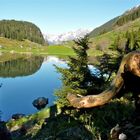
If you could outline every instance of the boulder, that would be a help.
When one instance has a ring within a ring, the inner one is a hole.
[[[119,140],[127,140],[127,136],[123,133],[119,134]]]
[[[16,113],[18,114],[13,114],[12,117],[12,119],[16,120],[21,118],[25,116],[25,114]]]
[[[110,140],[139,140],[140,138],[140,128],[138,123],[137,122],[137,118],[135,115],[135,118],[132,118],[128,120],[128,119],[121,121],[119,125],[118,124],[113,128],[111,129],[110,136]]]
[[[35,107],[39,110],[45,108],[45,107],[48,103],[48,98],[42,97],[38,97],[40,98],[35,99],[32,103],[34,107]]]

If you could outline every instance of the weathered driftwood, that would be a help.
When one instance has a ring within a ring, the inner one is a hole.
[[[70,93],[68,93],[67,98],[70,103],[73,107],[80,108],[89,108],[103,105],[110,101],[120,90],[123,86],[124,84],[124,80],[123,75],[128,72],[137,77],[140,77],[140,53],[139,51],[135,51],[126,55],[123,59],[120,65],[119,69],[115,78],[112,82],[109,88],[101,93],[97,95],[91,95],[80,97],[77,96],[77,95]]]

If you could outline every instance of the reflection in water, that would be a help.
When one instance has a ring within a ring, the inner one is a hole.
[[[0,57],[0,62],[1,60],[0,67],[0,83],[4,83],[0,89],[0,109],[2,112],[2,120],[6,120],[10,118],[11,118],[12,114],[20,113],[25,114],[29,114],[33,113],[37,111],[32,105],[32,101],[37,98],[40,97],[44,97],[49,99],[49,103],[48,106],[54,105],[53,104],[55,100],[54,91],[59,88],[60,88],[61,84],[60,78],[60,74],[56,72],[56,70],[54,66],[53,67],[54,64],[58,66],[65,67],[66,67],[66,63],[65,62],[58,59],[57,60],[53,58],[54,59],[46,58],[43,62],[44,58],[32,56],[20,57],[19,55],[18,59],[13,59],[14,56],[12,56],[12,60],[10,62],[7,58],[6,61]]]
[[[42,57],[32,56],[28,56],[30,57],[21,58],[17,58],[19,59],[12,60],[1,62],[0,63],[0,77],[10,77],[25,76],[30,75],[34,73],[38,70],[39,70],[43,61],[43,58]]]
[[[61,64],[65,64],[66,62],[66,60],[61,59],[54,56],[47,56],[49,57],[45,57],[44,60],[45,61],[50,62],[54,61],[53,62]]]

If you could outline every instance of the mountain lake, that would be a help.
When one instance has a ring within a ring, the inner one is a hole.
[[[48,56],[44,57],[38,56],[34,56],[30,54],[26,55],[4,53],[0,53],[0,112],[1,120],[7,121],[7,120],[11,119],[12,115],[15,114],[23,114],[28,115],[34,113],[38,111],[33,105],[32,102],[39,97],[43,97],[48,98],[49,104],[45,107],[48,107],[54,104],[56,99],[56,97],[54,93],[57,89],[61,88],[62,84],[61,79],[60,81],[61,75],[56,70],[55,66],[53,65],[56,65],[60,67],[67,67],[66,61],[53,56]],[[90,69],[94,72],[95,72],[95,68],[94,67],[90,65]]]
[[[56,98],[54,95],[55,90],[59,89],[61,86],[60,74],[56,72],[56,70],[54,66],[54,64],[61,67],[66,67],[66,62],[57,58],[52,56],[44,57],[35,56],[29,55],[17,56],[11,55],[13,56],[9,56],[9,54],[1,54],[0,57],[0,112],[1,120],[6,120],[10,119],[12,115],[18,113],[26,114],[31,114],[37,112],[37,110],[32,104],[32,103],[36,98],[40,97],[44,97],[49,99],[49,103],[46,107],[50,106],[54,104]]]

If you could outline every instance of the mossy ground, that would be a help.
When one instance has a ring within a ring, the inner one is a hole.
[[[96,139],[96,140],[101,139],[106,140],[109,135],[109,133],[112,127],[113,127],[118,123],[125,119],[130,118],[134,111],[134,106],[132,102],[125,98],[119,98],[121,99],[116,99],[112,100],[109,104],[104,105],[104,106],[92,109],[85,109],[79,110],[72,108],[71,109],[65,108],[61,109],[55,105],[51,107],[38,112],[32,115],[24,117],[18,120],[11,120],[7,122],[7,128],[11,131],[13,138],[13,140],[43,140],[47,139],[54,140],[58,139],[59,140],[85,140],[85,139],[89,140]]]

